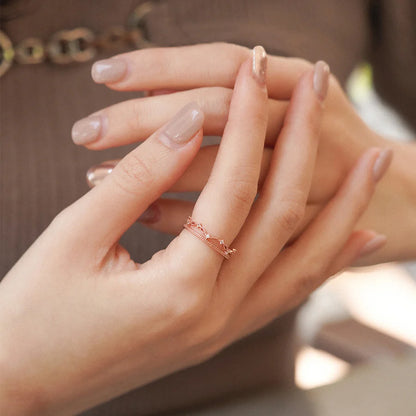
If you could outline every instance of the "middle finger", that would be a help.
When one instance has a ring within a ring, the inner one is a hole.
[[[72,132],[72,138],[76,144],[83,145],[92,150],[99,150],[143,141],[168,121],[176,113],[177,109],[191,102],[197,102],[205,115],[204,127],[204,135],[222,136],[228,118],[230,102],[233,92],[231,88],[217,87],[207,87],[157,96],[133,99],[118,103],[97,112],[75,123]],[[266,135],[266,145],[273,147],[275,140],[282,126],[288,103],[284,101],[268,99],[268,123]]]

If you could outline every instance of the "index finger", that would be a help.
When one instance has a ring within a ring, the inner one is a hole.
[[[71,217],[71,234],[88,238],[88,242],[94,247],[98,246],[107,249],[115,244],[127,230],[147,208],[151,204],[172,186],[184,172],[197,152],[202,141],[202,129],[204,116],[197,103],[189,103],[166,124],[152,135],[143,143],[123,158],[101,184],[90,191],[65,211],[68,215],[63,218]]]
[[[92,76],[95,82],[104,84],[113,89],[121,91],[140,90],[160,90],[165,89],[182,90],[195,88],[216,86],[232,88],[237,74],[242,63],[250,57],[250,50],[242,46],[224,43],[212,43],[178,47],[151,48],[120,54],[109,59],[98,61],[92,66]],[[306,70],[312,68],[312,65],[301,59],[272,56],[268,60],[268,74],[267,87],[270,97],[283,100],[289,99],[296,84]]]

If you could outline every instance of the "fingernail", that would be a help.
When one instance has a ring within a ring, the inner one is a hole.
[[[252,51],[252,74],[255,80],[262,86],[264,86],[266,82],[267,60],[267,55],[265,49],[261,46],[255,46]]]
[[[127,67],[125,62],[121,59],[111,58],[112,59],[101,60],[94,63],[91,70],[91,74],[93,79],[96,83],[110,83],[118,81],[125,75]]]
[[[100,184],[112,171],[117,164],[118,164],[119,160],[109,160],[111,161],[106,161],[98,165],[93,166],[87,171],[86,176],[87,182],[89,187],[92,188]]]
[[[151,204],[142,214],[138,219],[138,221],[145,223],[154,223],[158,221],[160,217],[160,210],[156,204]]]
[[[380,152],[380,153],[374,164],[373,169],[373,175],[375,182],[377,182],[383,177],[387,170],[391,162],[393,155],[393,151],[390,149],[385,149]]]
[[[92,115],[78,121],[74,123],[71,133],[74,143],[81,145],[91,143],[98,139],[102,126],[102,120],[101,116],[96,115]]]
[[[198,131],[202,127],[204,119],[204,115],[202,111],[195,102],[191,102],[179,111],[163,129],[159,137],[162,142],[169,147],[176,147],[181,146],[189,142],[191,138],[193,138]]]
[[[314,89],[318,97],[322,101],[324,101],[327,95],[328,90],[329,82],[330,69],[327,63],[323,61],[318,61],[315,65],[314,70],[313,83]]]
[[[363,246],[359,254],[360,258],[362,256],[368,255],[376,251],[382,247],[386,242],[388,238],[384,235],[380,234],[377,234]]]

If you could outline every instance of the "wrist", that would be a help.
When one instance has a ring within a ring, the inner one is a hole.
[[[40,386],[33,381],[33,373],[30,372],[35,362],[28,362],[25,358],[26,355],[19,345],[25,345],[25,340],[20,339],[18,342],[14,337],[15,332],[11,326],[3,319],[0,325],[0,333],[4,335],[0,341],[0,415],[16,416],[37,415],[46,415],[45,408],[45,404],[42,398]],[[4,308],[0,308],[0,315],[3,318],[7,315]],[[0,305],[5,306],[5,299],[2,297]]]
[[[22,381],[24,379],[19,377],[13,373],[11,361],[13,357],[6,355],[3,350],[2,346],[0,346],[0,414],[3,415],[13,416],[34,415],[39,414],[38,408],[35,404],[37,400],[35,398],[37,394],[29,393],[24,389]]]

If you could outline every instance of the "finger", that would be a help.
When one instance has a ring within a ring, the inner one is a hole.
[[[154,202],[142,215],[138,220],[141,224],[158,231],[173,235],[178,235],[183,230],[183,226],[187,219],[191,214],[195,205],[194,202],[190,201],[174,199],[161,198]]]
[[[233,87],[237,73],[242,63],[250,57],[250,50],[241,46],[224,43],[212,43],[188,46],[164,48],[150,48],[122,54],[106,60],[96,62],[92,68],[92,76],[95,82],[104,83],[112,89],[123,91],[138,90],[144,91],[149,90],[168,89],[181,90],[206,86],[220,86],[229,88]],[[270,57],[269,64],[267,85],[270,97],[278,99],[289,99],[296,84],[304,72],[313,66],[302,59],[294,58]]]
[[[257,46],[253,51],[253,58],[243,64],[238,75],[230,108],[229,118],[214,166],[210,177],[195,205],[192,215],[194,221],[203,225],[209,233],[223,239],[228,246],[235,238],[246,219],[257,192],[257,186],[262,158],[267,121],[267,91],[264,83],[266,56],[263,48]],[[207,245],[191,234],[188,230],[184,230],[174,242],[175,250],[188,253],[187,258],[187,265],[192,264],[191,270],[203,267],[219,270],[223,257]]]
[[[304,262],[311,261],[318,253],[324,253],[327,259],[334,259],[345,245],[357,222],[367,207],[375,190],[376,185],[388,167],[391,161],[392,153],[390,149],[382,150],[373,147],[361,157],[335,196],[327,205],[288,251],[294,256],[302,252],[310,254],[302,256]],[[313,273],[320,276],[324,273]],[[319,279],[317,285],[321,284]]]
[[[88,237],[88,241],[93,242],[105,247],[113,245],[147,208],[154,201],[174,183],[183,173],[197,152],[201,143],[202,135],[203,114],[196,103],[190,103],[181,110],[172,120],[124,158],[103,181],[100,186],[96,187],[70,208],[70,214],[77,222],[73,227]]]
[[[391,151],[383,151],[373,148],[366,152],[358,161],[334,197],[294,244],[283,251],[272,263],[253,287],[239,308],[239,322],[240,328],[244,328],[244,321],[257,316],[253,323],[251,330],[263,325],[275,317],[298,305],[302,301],[328,277],[328,272],[347,243],[355,225],[368,205],[374,192],[376,183],[385,172],[391,160]]]
[[[329,67],[322,62],[318,62],[314,71],[308,71],[300,81],[294,92],[285,121],[284,127],[279,137],[272,157],[270,169],[258,199],[234,245],[247,260],[243,263],[235,261],[231,261],[223,267],[222,272],[227,280],[224,292],[230,292],[223,295],[230,299],[232,293],[235,302],[239,304],[256,280],[270,264],[285,245],[304,217],[305,210],[311,184],[319,140],[319,133],[329,73]],[[316,79],[320,79],[324,90],[316,88]]]
[[[207,183],[213,167],[218,150],[218,146],[206,146],[202,147],[195,158],[191,163],[185,172],[172,187],[169,191],[176,192],[198,192],[202,190]],[[258,187],[261,188],[263,184],[270,166],[273,151],[269,148],[264,148],[261,161],[260,172],[258,184]]]
[[[164,95],[128,100],[111,106],[97,112],[75,123],[72,130],[72,137],[74,142],[79,145],[83,145],[92,150],[99,150],[143,141],[156,130],[164,124],[176,113],[177,109],[192,101],[197,102],[205,115],[203,130],[205,135],[222,136],[227,121],[232,93],[232,89],[219,87],[211,87],[209,88],[201,88]],[[273,146],[283,123],[283,119],[287,109],[287,102],[270,99],[268,108],[269,114],[269,121],[267,129],[267,144]]]
[[[159,90],[154,90],[146,91],[146,96],[150,97],[151,96],[155,96],[169,94],[176,92],[176,90],[170,89],[157,89]]]
[[[354,261],[364,256],[374,252],[384,246],[387,240],[386,236],[377,233],[371,230],[360,230],[352,233],[352,234],[343,248],[330,265],[326,273],[328,277],[333,275],[352,265]]]
[[[202,147],[184,173],[172,186],[169,190],[171,192],[199,192],[203,189],[207,182],[209,177],[217,155],[218,149],[217,145]],[[87,173],[87,180],[90,187],[98,186],[107,175],[111,173],[114,168],[119,162],[119,160],[110,160],[94,166],[89,169]],[[266,147],[263,152],[259,182],[259,187],[261,187],[268,171],[272,154],[272,150]]]

